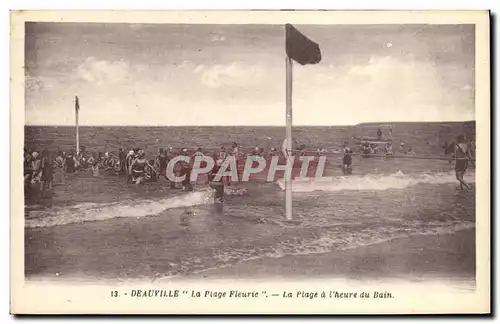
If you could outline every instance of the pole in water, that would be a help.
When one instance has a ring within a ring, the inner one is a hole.
[[[117,197],[117,201],[119,204],[120,200],[120,190],[119,186],[118,181],[115,180],[116,187]]]
[[[76,154],[78,154],[80,150],[79,141],[79,108],[80,110],[79,104],[79,100],[78,96],[75,96],[75,116],[76,134]]]
[[[287,163],[288,168],[293,168],[292,137],[292,87],[293,73],[292,68],[293,68],[291,59],[290,59],[287,54],[286,59],[286,144],[285,144]],[[292,173],[290,169],[285,172],[285,188],[286,210],[286,214],[285,216],[288,221],[292,220]],[[290,162],[292,163],[290,166]]]

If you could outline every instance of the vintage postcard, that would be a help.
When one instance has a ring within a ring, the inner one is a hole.
[[[486,314],[490,313],[490,102],[489,11],[208,11],[19,11],[11,13],[11,180],[11,312],[17,314],[441,314],[465,313]]]

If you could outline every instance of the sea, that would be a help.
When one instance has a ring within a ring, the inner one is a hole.
[[[295,179],[292,183],[293,197],[293,222],[285,222],[285,195],[283,178],[270,181],[258,177],[238,185],[248,189],[245,196],[227,196],[223,208],[213,205],[213,192],[203,181],[195,184],[193,193],[173,188],[164,180],[143,185],[127,184],[124,177],[101,171],[100,177],[93,177],[90,171],[67,174],[57,169],[55,174],[53,192],[34,208],[27,202],[25,216],[25,274],[27,278],[75,278],[95,280],[120,279],[156,279],[185,276],[261,258],[280,258],[290,255],[311,255],[350,249],[417,235],[437,235],[475,228],[475,193],[457,189],[453,164],[446,160],[353,157],[353,174],[345,175],[340,171],[341,156],[327,157],[325,174],[332,178],[328,181],[308,178]],[[160,147],[187,148],[192,151],[199,147],[207,153],[215,152],[222,146],[228,148],[236,141],[246,152],[257,146],[265,149],[281,147],[285,134],[285,127],[215,127],[80,127],[80,143],[89,152],[117,152],[118,148],[144,148],[148,158],[154,158]],[[365,124],[353,126],[311,127],[293,127],[293,138],[311,150],[323,147],[329,150],[339,148],[344,141],[356,136],[375,137],[379,127],[386,137],[390,126],[396,156],[405,156],[398,149],[402,140],[406,149],[411,146],[416,155],[444,157],[444,145],[463,133],[469,140],[475,136],[475,122],[419,123]],[[32,150],[72,150],[75,144],[75,127],[25,126],[25,146]],[[475,167],[470,165],[464,180],[475,185]]]

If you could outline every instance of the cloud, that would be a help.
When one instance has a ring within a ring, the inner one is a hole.
[[[38,77],[30,75],[26,75],[25,79],[25,83],[26,91],[38,91],[44,88],[45,84],[44,85],[44,80],[40,77]]]
[[[180,69],[181,68],[188,66],[191,62],[187,60],[183,60],[177,65]]]
[[[212,41],[215,42],[220,42],[225,41],[226,37],[225,39],[225,36],[221,35],[215,35],[212,37]]]
[[[325,69],[314,68],[304,69],[295,69],[294,96],[294,112],[298,120],[314,124],[322,124],[322,120],[331,123],[353,123],[386,120],[406,121],[411,120],[454,120],[473,119],[474,113],[474,101],[461,89],[467,85],[456,86],[444,82],[439,70],[433,62],[429,61],[416,60],[412,58],[401,58],[374,56],[366,64],[348,65]]]
[[[142,29],[142,24],[129,24],[130,29],[134,30],[138,30]]]
[[[204,69],[204,65],[199,65],[194,69],[194,73],[198,73],[202,71]]]
[[[111,62],[102,60],[98,60],[93,57],[88,57],[83,63],[78,66],[77,71],[78,77],[88,82],[99,86],[104,85],[113,85],[123,83],[130,78],[130,69],[128,64],[124,61],[113,61]]]
[[[201,78],[202,84],[211,88],[230,87],[237,87],[253,85],[259,85],[266,76],[266,70],[263,66],[255,65],[250,65],[239,63],[233,63],[228,65],[215,65],[208,68],[197,68],[198,72],[202,71]]]

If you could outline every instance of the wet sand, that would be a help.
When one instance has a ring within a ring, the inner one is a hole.
[[[322,278],[337,278],[357,280],[362,279],[399,279],[412,281],[435,280],[446,280],[460,281],[475,284],[475,229],[468,229],[450,234],[430,235],[420,235],[397,239],[387,242],[327,253],[257,259],[240,263],[233,266],[205,271],[188,277],[192,279],[265,279],[280,280]],[[187,278],[183,276],[180,280]]]

